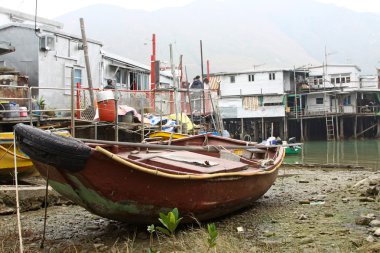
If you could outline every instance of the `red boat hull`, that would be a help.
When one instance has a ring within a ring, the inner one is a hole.
[[[41,175],[49,180],[49,184],[58,192],[93,213],[110,219],[132,223],[157,223],[160,212],[167,212],[176,207],[184,218],[184,222],[193,222],[195,218],[201,221],[222,216],[249,205],[263,195],[271,187],[275,180],[284,155],[284,149],[280,149],[272,165],[263,170],[252,168],[242,171],[235,172],[195,175],[187,173],[170,174],[163,172],[157,172],[147,165],[142,169],[138,169],[145,163],[125,159],[110,152],[92,148],[82,167],[71,170],[67,166],[54,164],[54,162],[45,162],[31,153],[32,160]],[[26,150],[30,149],[25,140],[19,140],[21,147],[26,146]]]

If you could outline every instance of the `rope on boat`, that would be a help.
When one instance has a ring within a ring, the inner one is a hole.
[[[11,150],[10,152],[10,148],[15,144],[12,144],[8,149],[4,147],[1,145],[0,144],[0,149],[13,156],[17,156],[16,157],[21,159],[25,159],[27,160],[31,158],[21,155],[17,154],[16,151],[12,152]],[[3,157],[2,155],[1,159]]]
[[[163,177],[175,179],[186,179],[195,180],[210,179],[223,177],[227,177],[236,176],[245,177],[257,175],[263,175],[270,174],[276,171],[280,166],[285,155],[285,151],[283,150],[281,159],[279,163],[273,166],[272,170],[265,170],[246,172],[237,172],[206,174],[202,174],[180,175],[176,175],[164,172],[157,170],[150,169],[134,163],[124,159],[117,155],[99,146],[96,146],[95,150],[101,153],[115,161],[119,163],[130,167],[134,169],[145,173]]]
[[[18,175],[17,168],[17,164],[16,155],[14,155],[14,173],[15,177],[16,195],[16,205],[17,215],[18,231],[19,235],[20,251],[21,253],[24,251],[23,246],[22,232],[21,225],[20,208],[19,199],[18,182],[18,178],[17,173]],[[14,130],[14,141],[13,139],[14,154],[16,154],[16,133]]]
[[[49,170],[50,169],[46,168],[46,186],[45,190],[44,207],[44,221],[43,232],[42,239],[40,245],[40,249],[43,249],[44,247],[45,238],[46,232],[47,214],[48,200],[48,196],[49,178]]]

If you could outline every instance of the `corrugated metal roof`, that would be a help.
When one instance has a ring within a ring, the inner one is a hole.
[[[107,52],[103,50],[101,50],[101,53],[104,57],[109,59],[112,60],[118,61],[127,65],[129,65],[132,67],[137,67],[147,72],[150,72],[150,67],[144,64],[140,63],[136,61],[119,55]]]
[[[0,7],[0,13],[8,14],[9,15],[13,18],[21,19],[24,20],[35,21],[35,16],[30,14],[25,13],[15,10]],[[63,23],[57,21],[44,18],[40,17],[37,16],[37,20],[36,18],[37,23],[39,23],[49,25],[62,29],[63,27]]]
[[[41,27],[43,33],[45,31],[50,32],[57,35],[61,35],[79,40],[80,42],[82,39],[82,37],[77,35],[71,34],[63,31],[59,29],[57,29],[46,27]],[[0,26],[0,30],[1,30],[13,27],[18,27],[33,30],[33,32],[35,28],[34,25],[24,24],[12,23],[11,23],[4,25]],[[102,46],[103,44],[102,42],[95,40],[87,38],[87,41],[92,43],[97,44]]]

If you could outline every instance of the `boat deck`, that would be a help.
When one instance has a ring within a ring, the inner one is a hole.
[[[125,159],[125,158],[155,166],[160,167],[174,171],[189,173],[200,174],[208,174],[226,172],[233,172],[245,170],[249,167],[247,164],[237,161],[233,161],[215,157],[199,154],[187,151],[163,151],[161,152],[156,152],[150,153],[142,152],[134,154],[128,152],[117,154],[121,157]]]

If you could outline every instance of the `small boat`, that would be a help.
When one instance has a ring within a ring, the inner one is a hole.
[[[14,141],[14,137],[13,132],[2,132],[0,135],[0,178],[5,179],[10,178],[14,176],[14,145],[13,147]],[[16,147],[16,161],[18,176],[20,177],[33,174],[35,171],[33,164],[31,160],[25,153],[21,151],[19,147]]]
[[[291,137],[287,142],[285,141],[281,144],[286,145],[292,145],[290,146],[286,146],[285,149],[285,154],[288,155],[297,155],[301,153],[302,151],[302,144],[300,143],[296,143],[296,141],[295,137]]]
[[[302,143],[296,143],[296,141],[295,137],[291,137],[288,141],[284,141],[280,140],[281,141],[276,140],[276,138],[272,136],[273,137],[269,137],[266,141],[262,142],[262,144],[267,146],[274,145],[282,145],[285,149],[285,154],[288,155],[297,155],[301,153],[302,151]]]
[[[289,146],[285,147],[285,154],[288,155],[297,155],[301,153],[302,149],[303,148],[299,145],[295,145],[297,146]]]
[[[160,212],[165,213],[177,207],[186,222],[195,222],[194,218],[201,221],[222,216],[249,205],[267,192],[274,182],[285,154],[283,147],[267,147],[218,136],[206,135],[191,136],[172,141],[170,145],[105,141],[97,140],[79,140],[69,137],[58,136],[27,125],[17,124],[15,130],[18,144],[24,152],[30,156],[38,171],[56,191],[94,214],[111,219],[131,223],[156,223]],[[234,150],[243,150],[241,157],[235,154]]]

